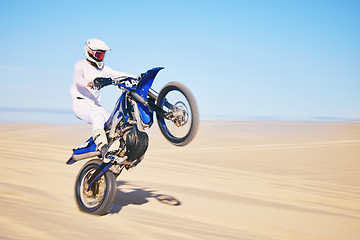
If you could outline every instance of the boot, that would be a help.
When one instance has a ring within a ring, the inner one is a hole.
[[[109,146],[108,145],[107,137],[105,131],[102,129],[98,129],[93,132],[93,136],[94,142],[100,151],[101,152],[101,156],[102,158],[104,157],[106,152],[107,152]]]

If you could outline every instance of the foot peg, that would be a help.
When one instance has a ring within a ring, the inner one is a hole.
[[[127,160],[127,156],[123,157],[118,157],[118,156],[107,153],[107,155],[106,153],[103,159],[103,162],[106,163],[112,162],[115,163],[115,162],[120,165],[121,164]]]

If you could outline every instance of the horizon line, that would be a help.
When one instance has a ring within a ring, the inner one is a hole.
[[[271,116],[251,115],[253,116],[227,115],[205,114],[200,116],[200,120],[213,120],[236,121],[246,121],[250,120],[257,121],[315,121],[320,122],[318,121],[331,122],[360,122],[360,117],[356,118],[344,117],[317,116],[298,117],[282,116]],[[0,107],[0,112],[25,112],[32,113],[65,114],[73,114],[72,109],[60,109],[38,108],[12,107]]]

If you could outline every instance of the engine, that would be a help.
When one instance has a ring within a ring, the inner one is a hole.
[[[135,125],[133,128],[129,130],[124,134],[122,139],[121,142],[121,155],[128,156],[127,161],[133,161],[140,158],[144,155],[148,147],[149,141],[149,140],[148,136],[146,132],[139,131]]]

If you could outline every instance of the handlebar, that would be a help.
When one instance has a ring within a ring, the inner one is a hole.
[[[113,81],[113,84],[118,86],[120,88],[124,88],[128,90],[130,90],[129,93],[132,98],[137,102],[141,103],[148,107],[149,105],[147,100],[146,100],[142,97],[136,92],[136,84],[134,87],[130,82],[126,82],[130,80],[136,80],[132,78],[126,78],[121,81]],[[120,82],[122,82],[126,83],[124,84]],[[130,84],[127,84],[128,83]],[[130,86],[131,85],[133,86]]]

